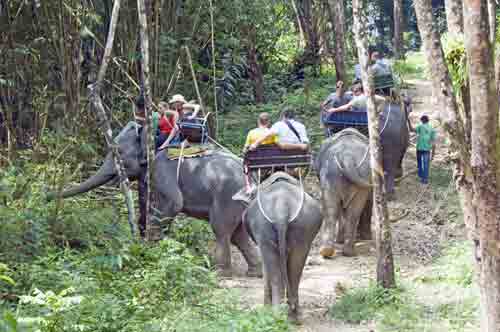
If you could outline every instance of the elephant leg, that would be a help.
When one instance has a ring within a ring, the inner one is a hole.
[[[288,271],[289,289],[289,293],[287,294],[288,300],[289,311],[288,312],[289,319],[294,322],[298,322],[299,314],[299,297],[298,295],[299,285],[303,271],[310,247],[311,246],[302,245],[301,246],[295,247],[289,255],[288,258]]]
[[[283,302],[284,294],[284,286],[282,278],[282,274],[280,268],[279,254],[277,248],[274,244],[267,244],[269,245],[260,246],[260,251],[261,249],[263,263],[265,267],[265,272],[267,276],[266,285],[270,288],[271,298],[271,303],[273,307],[279,306]]]
[[[265,264],[263,264],[263,269],[264,289],[264,305],[271,305],[272,303],[272,292],[270,274],[267,270]]]
[[[354,244],[356,240],[357,231],[360,218],[363,210],[365,206],[369,195],[369,191],[362,190],[357,192],[346,210],[345,221],[344,225],[345,227],[345,239],[343,251],[343,256],[354,256]]]
[[[391,201],[395,199],[395,170],[391,169],[385,172],[385,177],[386,193],[386,197],[388,201]]]
[[[341,207],[338,196],[330,190],[324,189],[322,192],[322,200],[324,217],[324,221],[322,227],[320,255],[324,257],[331,257],[336,253],[334,248],[337,224],[340,220],[341,214]]]
[[[236,230],[233,234],[232,238],[232,242],[240,251],[243,255],[247,263],[248,267],[247,276],[252,277],[262,277],[262,267],[257,254],[255,247],[251,244],[249,236],[247,231],[241,222]]]
[[[162,230],[167,231],[175,216],[182,210],[184,202],[183,201],[183,196],[178,187],[173,187],[158,186],[157,192],[151,194],[154,202],[154,212],[152,220],[153,220],[152,227],[153,225],[152,235],[158,237],[163,237]]]
[[[215,234],[216,240],[215,257],[218,274],[224,277],[229,277],[232,275],[231,262],[231,239],[238,225],[235,221],[235,219],[228,216],[224,215],[225,209],[218,204],[214,204],[209,213],[209,221]]]
[[[337,231],[335,235],[335,242],[338,244],[344,244],[345,240],[345,219],[342,206],[337,207],[339,210],[338,217],[336,221],[337,225]]]
[[[361,215],[358,230],[359,239],[362,240],[372,240],[371,219],[372,215],[373,201],[371,197],[372,194],[370,193],[366,204]]]
[[[216,268],[220,276],[225,277],[232,277],[231,261],[230,240],[230,236],[218,236],[216,233],[216,243],[215,252]]]

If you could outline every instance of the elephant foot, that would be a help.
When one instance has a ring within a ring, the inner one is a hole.
[[[217,276],[221,278],[231,278],[232,276],[232,272],[231,268],[226,268],[222,269],[222,268],[217,270]]]
[[[344,246],[344,247],[342,251],[342,255],[348,257],[353,257],[355,256],[355,252],[353,246]]]
[[[292,309],[289,309],[288,314],[288,319],[292,324],[297,325],[302,325],[302,324],[299,319],[299,316],[298,309],[296,308]]]
[[[329,258],[334,256],[335,254],[335,248],[332,246],[323,246],[320,250],[320,255],[324,258]]]
[[[249,266],[247,273],[246,272],[247,277],[256,278],[262,278],[263,276],[262,269],[259,267],[254,267],[250,268]]]

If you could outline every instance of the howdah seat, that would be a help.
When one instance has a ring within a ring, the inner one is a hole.
[[[205,144],[208,142],[208,125],[207,120],[210,113],[203,118],[196,118],[188,120],[184,119],[179,122],[179,126],[182,139],[187,139],[190,143],[194,143]]]
[[[244,164],[245,172],[250,172],[255,171],[264,172],[264,177],[279,170],[288,171],[297,168],[310,168],[312,157],[310,151],[305,151],[301,149],[287,150],[282,149],[277,145],[267,145],[263,146],[259,146],[256,150],[247,151],[244,156]]]
[[[354,109],[350,111],[337,112],[323,115],[323,122],[327,130],[328,138],[329,137],[342,130],[348,128],[353,128],[368,136],[368,126],[367,109]],[[393,89],[395,85],[393,75],[391,74],[375,75],[374,82],[374,86],[376,93],[390,98]]]

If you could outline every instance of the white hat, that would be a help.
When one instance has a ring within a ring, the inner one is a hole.
[[[173,95],[169,102],[169,104],[171,104],[177,102],[187,103],[187,102],[183,96],[179,94],[175,94],[177,95]]]

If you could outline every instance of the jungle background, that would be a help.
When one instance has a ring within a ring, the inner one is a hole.
[[[85,179],[97,169],[107,148],[89,104],[86,87],[95,80],[104,49],[113,4],[112,0],[0,1],[0,331],[297,331],[366,331],[370,329],[393,331],[478,331],[478,294],[474,284],[472,253],[465,241],[464,227],[457,196],[451,186],[451,172],[444,138],[432,168],[430,188],[421,188],[412,174],[417,164],[411,147],[405,162],[406,177],[400,182],[397,201],[390,204],[391,213],[401,218],[394,226],[394,240],[399,288],[382,290],[372,283],[374,260],[372,244],[361,244],[359,257],[321,261],[314,249],[304,275],[305,303],[303,327],[293,327],[286,321],[286,312],[275,312],[260,305],[261,281],[240,277],[219,282],[211,265],[212,234],[207,223],[178,216],[166,239],[153,245],[131,238],[122,197],[116,187],[106,187],[76,198],[46,202],[45,192]],[[352,81],[356,52],[352,31],[352,9],[348,1],[341,16],[333,11],[336,1],[305,0],[295,1],[233,1],[146,0],[149,28],[153,103],[167,100],[174,92],[196,100],[191,70],[181,46],[188,46],[193,56],[193,65],[206,109],[216,115],[217,141],[239,155],[248,130],[255,126],[256,114],[266,110],[276,119],[284,106],[293,106],[306,125],[315,147],[324,139],[319,124],[319,104],[333,90],[339,73],[336,61],[337,40],[335,30],[335,17],[345,23],[344,81]],[[370,2],[371,44],[391,59],[399,86],[415,98],[413,122],[423,113],[433,115],[434,109],[412,1],[383,1]],[[142,87],[136,1],[123,0],[112,58],[101,96],[116,134],[133,116],[132,103]],[[447,40],[444,1],[433,1],[435,23],[443,34],[445,49],[456,86],[462,83],[464,44]],[[403,27],[401,44],[395,48],[394,5],[401,5]],[[320,196],[313,175],[308,181],[309,191]]]

